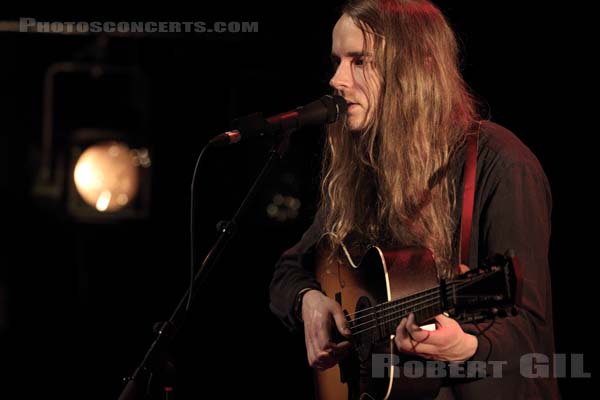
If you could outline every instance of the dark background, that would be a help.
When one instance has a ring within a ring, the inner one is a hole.
[[[149,219],[99,225],[77,222],[61,215],[61,208],[41,207],[31,193],[39,163],[43,78],[49,64],[71,60],[94,41],[94,37],[14,33],[0,33],[0,105],[2,120],[0,135],[1,240],[0,253],[0,390],[13,389],[23,397],[39,394],[82,399],[116,398],[122,387],[121,378],[132,372],[153,339],[152,323],[167,319],[189,282],[189,189],[195,158],[208,139],[226,129],[231,118],[260,110],[268,117],[306,103],[328,92],[330,32],[338,15],[335,3],[315,7],[298,3],[238,6],[227,2],[190,13],[88,11],[84,13],[37,13],[30,11],[2,16],[3,21],[33,16],[39,20],[130,21],[259,21],[259,33],[171,34],[131,38],[110,38],[107,56],[111,64],[138,65],[148,77],[149,116],[147,138],[153,149],[152,204]],[[585,353],[585,372],[596,372],[591,357],[592,330],[588,326],[592,312],[595,262],[592,234],[585,236],[586,226],[595,227],[593,188],[592,103],[582,99],[591,80],[590,49],[580,48],[586,36],[583,11],[518,2],[437,2],[458,33],[464,51],[462,66],[468,84],[488,106],[492,120],[514,131],[537,155],[550,180],[554,198],[551,262],[557,353]],[[268,286],[274,265],[281,252],[295,243],[312,219],[317,192],[321,131],[308,128],[294,136],[291,151],[260,194],[220,264],[199,295],[189,322],[175,341],[178,398],[198,398],[204,395],[309,398],[312,388],[301,337],[291,335],[268,311]],[[253,141],[210,154],[199,175],[198,254],[202,257],[216,238],[214,227],[219,220],[230,218],[266,157],[268,145]],[[303,202],[297,219],[282,223],[269,219],[264,210],[276,192],[294,196]],[[560,379],[565,399],[591,388],[592,379]],[[98,104],[81,97],[93,110]],[[110,103],[115,99],[107,96],[100,101]]]

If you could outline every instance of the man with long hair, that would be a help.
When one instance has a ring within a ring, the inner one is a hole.
[[[485,257],[513,248],[523,268],[523,303],[519,313],[484,326],[462,324],[444,315],[437,315],[435,331],[423,330],[417,325],[412,314],[398,324],[394,341],[398,351],[440,361],[504,361],[503,377],[452,382],[450,391],[455,398],[558,398],[558,391],[555,379],[525,378],[519,371],[521,356],[539,352],[551,358],[554,351],[548,254],[550,227],[551,197],[548,182],[538,160],[518,138],[503,127],[480,118],[458,68],[458,48],[454,34],[440,11],[427,0],[358,0],[347,3],[333,30],[332,57],[336,69],[329,85],[349,103],[347,116],[328,128],[322,175],[320,206],[314,221],[299,243],[284,253],[277,264],[271,287],[271,309],[291,330],[304,329],[308,361],[313,368],[324,370],[334,366],[348,353],[350,342],[334,343],[331,333],[335,328],[344,336],[351,334],[340,304],[322,293],[313,272],[317,245],[336,255],[345,244],[355,248],[424,246],[434,253],[439,278],[452,278],[458,270],[477,267]],[[466,138],[470,133],[478,135],[475,191],[468,265],[461,265],[459,257],[460,225],[463,193]]]

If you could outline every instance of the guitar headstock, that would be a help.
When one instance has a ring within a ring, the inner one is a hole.
[[[485,260],[481,266],[458,276],[445,284],[446,300],[446,308],[451,317],[460,322],[473,322],[516,314],[517,308],[521,303],[521,294],[522,282],[520,266],[518,260],[513,251],[509,250],[504,255],[498,254]]]

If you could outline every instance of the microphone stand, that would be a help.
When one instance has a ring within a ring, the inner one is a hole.
[[[191,301],[195,298],[199,288],[203,285],[224,250],[236,231],[240,218],[245,214],[274,165],[283,157],[289,148],[290,134],[294,129],[284,131],[278,136],[279,141],[270,149],[268,159],[231,220],[219,225],[220,235],[206,256],[194,277],[192,286]],[[163,372],[157,366],[158,364],[167,365],[171,375],[174,367],[168,355],[166,361],[164,356],[168,354],[168,347],[181,327],[192,307],[186,309],[186,305],[190,296],[190,288],[188,287],[168,321],[164,322],[157,331],[157,336],[147,351],[142,361],[130,377],[125,378],[126,384],[118,399],[119,400],[135,400],[139,398],[137,393],[141,385],[142,376],[155,373],[158,368],[159,373]],[[147,392],[150,386],[146,382]],[[170,396],[168,391],[166,398]]]

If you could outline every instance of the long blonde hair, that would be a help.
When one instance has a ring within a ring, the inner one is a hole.
[[[444,276],[451,276],[457,257],[452,241],[458,225],[453,213],[456,205],[455,182],[447,173],[452,156],[463,143],[467,131],[476,119],[475,104],[458,69],[458,47],[454,34],[441,12],[427,0],[359,0],[349,2],[341,12],[350,16],[363,33],[373,36],[374,67],[382,78],[381,89],[367,125],[358,135],[350,132],[342,120],[328,127],[322,170],[321,206],[325,211],[325,228],[333,249],[348,241],[360,245],[374,244],[428,247],[434,252],[439,270]]]

